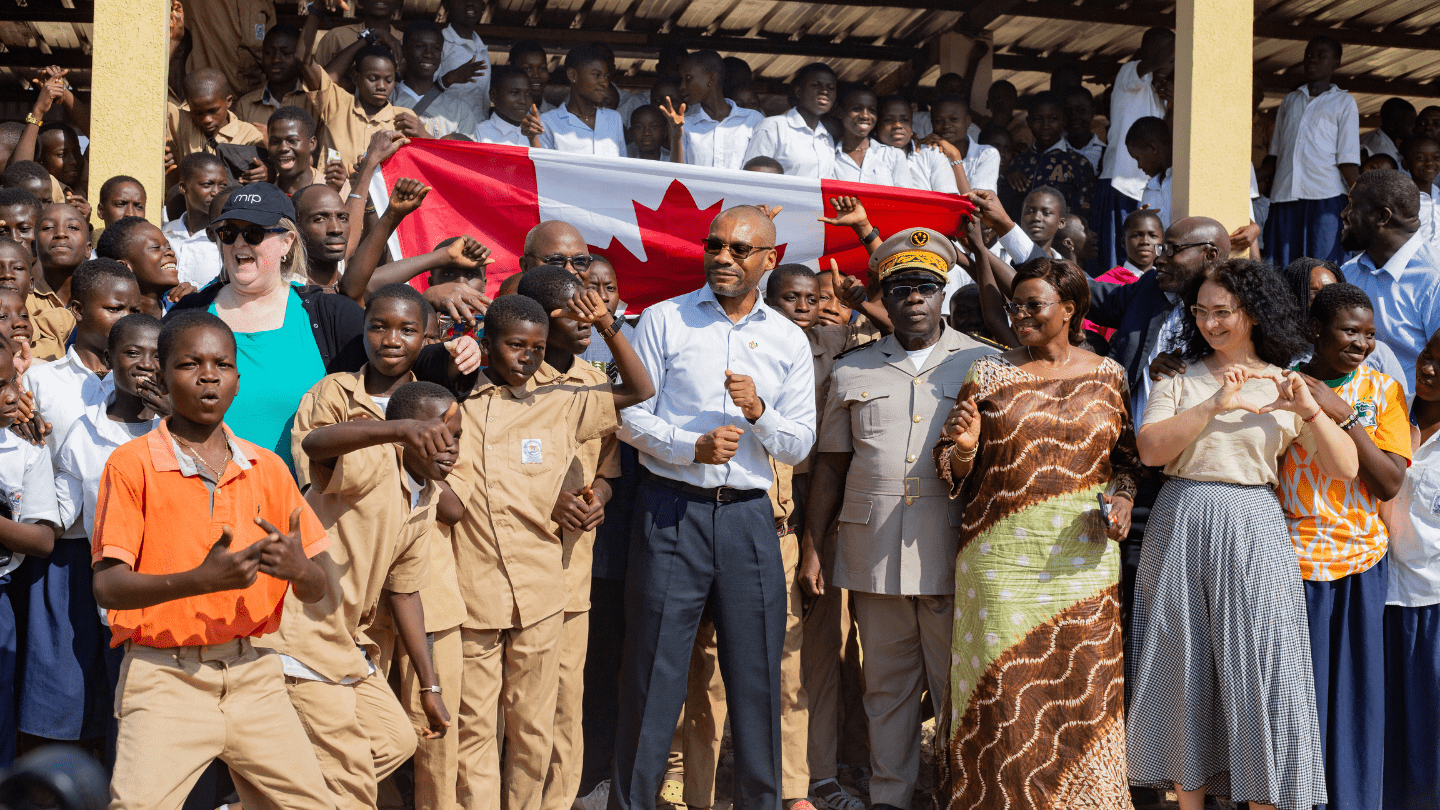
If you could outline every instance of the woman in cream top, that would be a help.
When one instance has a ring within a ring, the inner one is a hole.
[[[1316,404],[1298,374],[1282,370],[1306,348],[1292,298],[1277,275],[1259,262],[1227,260],[1203,269],[1189,286],[1180,341],[1187,372],[1155,384],[1136,439],[1142,463],[1162,467],[1168,475],[1149,517],[1141,549],[1127,661],[1129,774],[1132,784],[1177,790],[1181,810],[1201,810],[1206,791],[1257,807],[1307,809],[1327,801],[1304,600],[1297,559],[1273,486],[1278,482],[1278,457],[1301,435],[1314,444],[1322,471],[1333,478],[1354,479],[1359,465],[1354,443]]]

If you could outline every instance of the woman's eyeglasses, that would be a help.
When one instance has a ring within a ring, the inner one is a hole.
[[[265,238],[267,234],[287,232],[285,228],[276,227],[268,229],[258,225],[252,225],[242,228],[226,224],[215,228],[216,237],[225,245],[230,245],[234,244],[238,236],[243,236],[245,242],[252,246],[260,244]]]
[[[1060,303],[1059,301],[1047,302],[1028,301],[1019,303],[1013,302],[1004,302],[1003,307],[1004,311],[1012,316],[1016,316],[1023,312],[1032,316],[1039,313],[1043,308]]]
[[[1236,314],[1238,310],[1225,308],[1210,310],[1200,306],[1191,306],[1190,311],[1197,324],[1202,324],[1211,319],[1221,323],[1227,322]]]
[[[743,261],[756,251],[773,249],[773,246],[754,246],[743,243],[729,243],[713,238],[707,238],[700,241],[706,254],[719,254],[723,249],[728,248],[731,254],[735,259]]]

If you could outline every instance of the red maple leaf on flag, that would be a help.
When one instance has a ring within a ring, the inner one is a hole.
[[[645,261],[638,258],[613,236],[608,246],[590,245],[592,252],[604,256],[614,267],[622,298],[627,302],[627,311],[638,311],[664,299],[653,293],[626,294],[626,290],[694,290],[705,284],[704,257],[700,242],[708,236],[711,222],[723,209],[724,199],[700,210],[689,190],[680,180],[672,180],[658,206],[654,210],[632,201],[646,256]],[[781,243],[777,248],[777,263],[783,260],[785,246]]]

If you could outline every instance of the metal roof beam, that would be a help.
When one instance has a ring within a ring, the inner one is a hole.
[[[92,23],[94,18],[94,4],[83,4],[76,8],[50,7],[30,7],[20,8],[12,6],[0,11],[0,22],[13,22],[70,23],[85,24]]]
[[[61,49],[46,53],[39,48],[12,48],[0,53],[0,67],[20,67],[41,68],[54,65],[69,69],[87,69],[91,67],[91,56],[80,49]]]

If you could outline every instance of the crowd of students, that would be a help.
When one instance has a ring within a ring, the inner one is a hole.
[[[608,48],[576,42],[554,76],[543,47],[517,41],[499,66],[476,33],[482,2],[444,0],[442,19],[396,22],[393,0],[359,0],[348,23],[334,0],[311,2],[301,29],[243,3],[231,20],[173,4],[171,95],[160,215],[136,178],[111,177],[86,201],[88,112],[57,67],[41,71],[27,120],[0,128],[0,768],[46,741],[82,745],[110,768],[112,807],[644,809],[711,808],[727,716],[734,733],[735,804],[751,810],[892,810],[920,801],[922,720],[935,717],[933,798],[938,807],[1152,807],[1171,789],[1189,810],[1218,795],[1264,807],[1440,808],[1440,508],[1431,443],[1440,422],[1440,240],[1434,197],[1440,166],[1440,108],[1386,101],[1379,128],[1361,137],[1355,99],[1331,83],[1342,47],[1324,36],[1306,46],[1303,85],[1285,98],[1253,164],[1251,221],[1238,229],[1170,212],[1173,33],[1153,28],[1098,105],[1070,76],[1022,101],[1009,82],[994,82],[980,116],[965,78],[945,73],[924,102],[845,81],[818,61],[796,72],[784,114],[766,115],[743,59],[665,48],[649,94],[618,89]],[[774,210],[740,205],[717,215],[703,244],[707,286],[635,316],[623,300],[625,282],[569,223],[546,221],[527,234],[517,268],[494,267],[489,247],[461,233],[414,257],[391,256],[386,243],[430,190],[400,177],[378,214],[369,182],[384,160],[415,138],[445,138],[906,187],[963,196],[976,210],[959,232],[880,232],[854,197],[828,203],[871,256],[868,279],[777,261]]]

